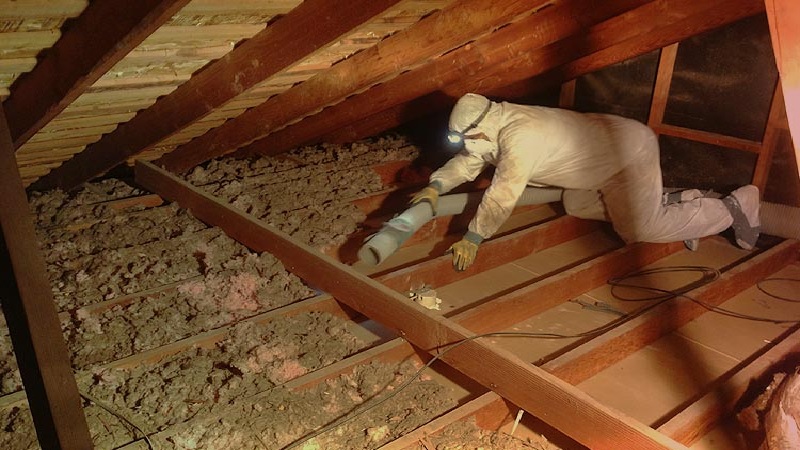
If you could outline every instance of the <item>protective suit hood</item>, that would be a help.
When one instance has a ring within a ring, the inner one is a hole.
[[[498,147],[498,136],[501,128],[502,106],[479,94],[469,93],[461,97],[452,110],[449,121],[449,130],[461,134],[471,135],[483,133],[488,137],[490,141],[465,139],[465,148],[468,153],[483,157],[491,155],[496,155]]]

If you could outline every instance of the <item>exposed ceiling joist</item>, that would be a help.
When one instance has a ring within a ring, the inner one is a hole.
[[[465,0],[453,4],[424,19],[407,30],[399,32],[374,46],[335,65],[324,73],[306,81],[273,98],[219,127],[165,155],[158,163],[173,171],[183,171],[210,159],[230,152],[304,117],[336,103],[375,84],[396,77],[400,72],[461,45],[508,22],[552,3],[547,0],[528,1],[502,0],[487,2],[480,0]]]
[[[171,174],[143,161],[137,161],[136,172],[137,182],[190,210],[199,218],[223,229],[227,234],[255,251],[267,251],[279,258],[292,272],[329,293],[355,310],[391,328],[416,346],[440,357],[453,367],[555,427],[589,448],[600,450],[626,448],[646,450],[685,448],[681,444],[655,432],[649,427],[603,405],[579,389],[553,376],[506,350],[474,338],[475,334],[456,322],[408,301],[404,296],[344,265],[338,263],[249,215],[243,214],[233,207],[223,203]],[[457,342],[457,348],[449,348],[446,354],[441,353],[442,348]]]
[[[800,3],[794,0],[766,0],[766,6],[775,57],[781,80],[790,131],[793,137],[797,165],[800,170]]]
[[[142,0],[134,2],[123,0],[92,1],[38,63],[33,71],[19,78],[11,88],[9,97],[4,103],[14,146],[18,148],[76,99],[113,66],[189,2],[189,0]]]
[[[616,63],[638,56],[692,36],[762,12],[765,5],[759,0],[718,0],[699,2],[688,0],[658,0],[597,25],[594,30],[533,52],[522,62],[511,59],[505,64],[493,68],[489,71],[465,78],[439,91],[417,97],[406,103],[372,98],[370,102],[383,104],[390,107],[360,117],[350,116],[338,129],[331,124],[318,128],[318,134],[326,130],[327,135],[305,136],[307,142],[317,141],[320,137],[333,142],[356,140],[388,130],[412,120],[452,106],[444,101],[448,98],[454,99],[466,92],[474,91],[500,98],[518,98]],[[259,148],[273,154],[298,138],[289,134],[303,132],[299,127],[293,131],[288,129],[270,136]],[[302,123],[302,127],[318,127],[312,123],[323,118],[311,117]],[[574,46],[582,43],[592,44],[577,54]],[[572,53],[562,58],[562,52]],[[357,102],[357,96],[349,100]]]
[[[196,75],[173,92],[136,116],[36,183],[35,188],[59,187],[69,190],[94,177],[100,175],[202,117],[257,84],[306,58],[317,50],[339,39],[343,35],[396,4],[401,0],[359,0],[341,4],[324,0],[307,0],[289,13]]]

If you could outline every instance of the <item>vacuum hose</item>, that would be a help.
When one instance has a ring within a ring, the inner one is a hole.
[[[760,207],[760,212],[761,230],[763,233],[788,239],[800,240],[800,208],[791,206],[766,202],[761,202]]]
[[[379,232],[367,239],[358,252],[359,259],[366,264],[374,266],[381,264],[420,228],[435,216],[429,203],[419,203],[387,222]],[[800,240],[800,208],[791,206],[766,202],[761,202],[760,212],[761,228],[763,233],[788,239]],[[464,211],[468,205],[478,205],[484,192],[467,193],[446,195],[439,198],[436,217],[444,217],[458,214]],[[523,193],[517,204],[519,206],[548,203],[561,201],[562,190],[554,188],[540,188],[528,187]]]
[[[434,215],[430,204],[426,202],[416,204],[384,224],[381,230],[367,239],[358,252],[358,256],[361,261],[369,265],[375,266],[383,262],[390,256],[409,238],[426,223],[432,219]],[[464,211],[468,205],[478,205],[484,192],[470,192],[472,193],[454,194],[441,196],[438,201],[436,217],[444,217],[458,214]],[[518,201],[517,206],[548,203],[561,201],[562,189],[540,188],[528,187]]]

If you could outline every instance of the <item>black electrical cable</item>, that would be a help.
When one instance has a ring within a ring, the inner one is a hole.
[[[612,294],[620,301],[640,301],[667,300],[671,298],[681,297],[696,303],[709,311],[715,312],[722,315],[757,322],[763,322],[777,324],[798,324],[800,320],[785,320],[760,317],[736,312],[719,306],[715,306],[686,294],[685,293],[719,277],[719,271],[710,267],[696,266],[674,266],[640,271],[631,273],[619,278],[612,278],[608,283],[612,285]],[[705,273],[702,279],[674,291],[646,286],[624,283],[624,280],[657,273],[696,271]],[[657,296],[641,298],[625,298],[615,294],[614,287],[623,287],[636,288],[660,294]],[[783,298],[767,293],[767,295],[786,301],[794,300]],[[784,279],[790,281],[797,281],[793,279]],[[777,277],[769,280],[779,280]]]
[[[748,315],[739,313],[706,303],[686,294],[690,291],[720,278],[719,269],[703,266],[670,266],[634,272],[608,280],[612,296],[621,301],[638,302],[652,301],[654,303],[636,312],[637,315],[671,299],[681,297],[696,303],[709,311],[746,320],[779,324],[798,324],[800,320],[779,320]],[[300,438],[281,450],[290,450],[319,436],[353,420],[365,412],[381,405],[391,399],[408,386],[436,361],[452,350],[467,342],[484,337],[524,337],[542,339],[571,339],[591,337],[599,335],[612,328],[616,327],[619,322],[627,320],[631,315],[629,314],[586,332],[568,335],[553,333],[515,332],[492,332],[471,336],[451,344],[433,357],[407,380],[385,397],[370,403],[364,404],[349,414],[319,429]],[[632,279],[655,274],[670,273],[685,273],[696,272],[702,274],[701,278],[675,290],[662,289],[626,282]],[[617,292],[617,288],[627,288],[640,289],[659,294],[654,296],[633,298],[620,296]],[[800,280],[785,278],[770,278],[762,281],[785,281],[800,282]],[[800,300],[788,299],[768,293],[761,288],[760,283],[758,288],[767,294],[781,300],[795,302]]]
[[[104,403],[92,396],[83,392],[79,392],[80,396],[86,400],[91,402],[100,408],[111,414],[126,423],[141,434],[143,439],[150,450],[156,450],[156,447],[150,439],[150,434],[147,433],[141,425],[137,424],[137,422],[119,411]]]
[[[761,281],[757,284],[757,288],[762,292],[771,297],[776,299],[788,302],[796,303],[800,303],[800,298],[789,298],[777,295],[772,293],[765,289],[764,284],[768,282],[774,281],[778,281],[796,283],[800,283],[800,279],[788,278],[769,278]]]

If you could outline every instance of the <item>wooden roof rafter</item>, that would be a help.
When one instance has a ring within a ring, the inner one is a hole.
[[[10,130],[15,148],[18,148],[62,111],[119,61],[190,1],[186,0],[145,0],[134,2],[122,0],[110,0],[99,2],[91,2],[75,20],[32,71],[19,79],[11,86],[10,95],[4,102]]]
[[[335,65],[324,73],[294,87],[182,146],[161,158],[158,163],[173,171],[183,171],[210,159],[230,152],[304,117],[317,112],[373,85],[390,79],[407,69],[423,63],[429,58],[437,56],[515,19],[551,4],[550,0],[538,0],[534,2],[521,2],[517,0],[499,0],[488,4],[481,0],[467,0],[453,3],[409,28],[393,35],[378,44]]]
[[[685,0],[659,0],[651,2],[617,2],[617,15],[600,23],[583,18],[588,25],[568,33],[573,11],[566,2],[542,12],[541,21],[550,24],[559,23],[566,29],[548,39],[532,39],[528,30],[536,24],[535,20],[516,31],[510,26],[487,38],[405,74],[302,121],[285,128],[249,145],[246,150],[274,154],[305,144],[331,138],[330,133],[347,134],[342,138],[332,137],[331,141],[355,140],[393,128],[409,120],[449,106],[462,94],[472,91],[503,97],[510,91],[530,92],[530,86],[550,86],[606,65],[628,59],[699,33],[763,11],[764,7],[760,0],[749,0],[696,2]],[[488,53],[508,43],[516,46],[514,58],[502,56],[493,63],[470,67],[467,75],[461,61],[473,61],[477,65],[489,60]],[[506,33],[515,33],[514,39],[502,37]],[[587,17],[594,12],[590,9],[584,13]]]
[[[218,107],[268,78],[301,61],[319,49],[337,40],[343,35],[388,9],[401,0],[359,0],[343,5],[322,0],[309,0],[302,3],[280,19],[215,62],[147,109],[143,110],[133,118],[37,182],[35,188],[60,187],[67,190],[103,173],[206,115]]]

